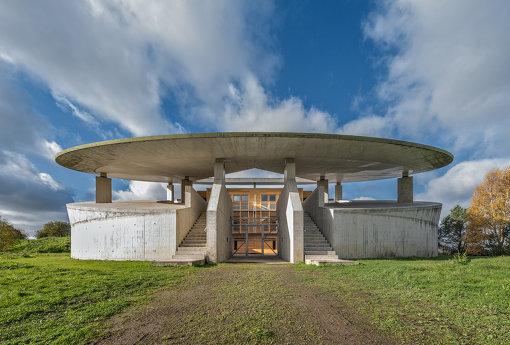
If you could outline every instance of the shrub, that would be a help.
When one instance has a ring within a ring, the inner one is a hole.
[[[441,222],[438,233],[439,241],[440,246],[448,252],[452,253],[456,252],[461,253],[466,250],[466,236],[468,227],[467,214],[467,210],[459,205],[456,205],[450,212]]]
[[[60,221],[52,221],[47,223],[39,230],[37,234],[37,238],[52,237],[59,237],[70,236],[71,228],[69,223]]]
[[[17,229],[11,224],[7,221],[1,218],[0,219],[0,251],[6,250],[10,247],[17,241],[26,237],[23,232]]]
[[[33,254],[38,253],[66,253],[70,252],[70,236],[64,237],[49,237],[31,240],[24,240],[18,241],[12,245],[9,251],[13,253]]]

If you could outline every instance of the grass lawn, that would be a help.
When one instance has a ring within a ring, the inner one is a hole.
[[[299,275],[311,286],[336,295],[368,317],[380,328],[405,342],[415,344],[510,344],[510,256],[489,258],[475,258],[464,264],[454,259],[442,258],[430,260],[366,260],[355,266],[332,266],[314,267],[302,265],[294,266]]]
[[[38,343],[82,344],[95,337],[101,331],[104,320],[133,304],[147,299],[151,292],[161,286],[177,283],[184,276],[195,271],[193,267],[159,267],[146,262],[108,262],[71,260],[68,253],[54,254],[27,254],[27,252],[41,250],[32,246],[52,247],[62,245],[57,238],[50,246],[51,239],[41,242],[21,243],[17,248],[20,253],[0,253],[0,344],[15,344]]]

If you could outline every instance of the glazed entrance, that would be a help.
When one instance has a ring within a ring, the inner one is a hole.
[[[271,256],[278,255],[278,219],[276,211],[276,207],[277,201],[280,191],[279,189],[253,189],[241,190],[231,191],[233,205],[232,224],[233,246],[232,251],[233,255],[242,255]]]

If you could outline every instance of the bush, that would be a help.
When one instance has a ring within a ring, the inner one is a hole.
[[[10,247],[17,241],[26,237],[23,232],[17,229],[11,224],[7,221],[1,218],[0,219],[0,251],[6,250]]]
[[[47,223],[39,230],[37,234],[37,238],[52,237],[59,237],[70,236],[71,228],[69,223],[60,221],[52,221]]]
[[[65,237],[48,237],[39,239],[29,240],[22,240],[18,241],[10,247],[9,252],[16,253],[30,254],[41,253],[66,253],[70,252],[70,237],[69,236]]]

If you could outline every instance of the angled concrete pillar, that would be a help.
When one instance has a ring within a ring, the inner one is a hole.
[[[167,186],[167,200],[173,202],[174,198],[174,187],[173,183],[169,182]]]
[[[317,182],[317,186],[320,190],[319,191],[320,195],[319,200],[319,206],[324,206],[324,204],[329,202],[328,181],[325,177],[326,176],[321,176],[319,181]]]
[[[408,175],[408,172],[404,172],[401,178],[399,178],[397,183],[398,185],[397,190],[398,188],[398,193],[397,202],[400,203],[413,203],[413,177]]]
[[[223,159],[216,159],[214,166],[214,181],[209,198],[207,208],[206,225],[207,258],[209,262],[219,262],[224,261],[230,257],[232,249],[231,217],[232,213],[232,203],[231,198],[225,186],[225,171]]]
[[[112,190],[111,179],[107,177],[106,173],[100,173],[100,176],[96,176],[96,203],[111,203],[112,201]]]
[[[343,197],[342,192],[342,186],[341,182],[337,182],[335,186],[335,201],[341,201]]]
[[[192,182],[190,181],[188,176],[186,176],[181,182],[181,202],[182,204],[186,204],[188,198],[189,200],[189,194],[187,199],[187,196],[186,190],[187,186],[188,188],[192,186]],[[189,193],[189,191],[187,192]]]

